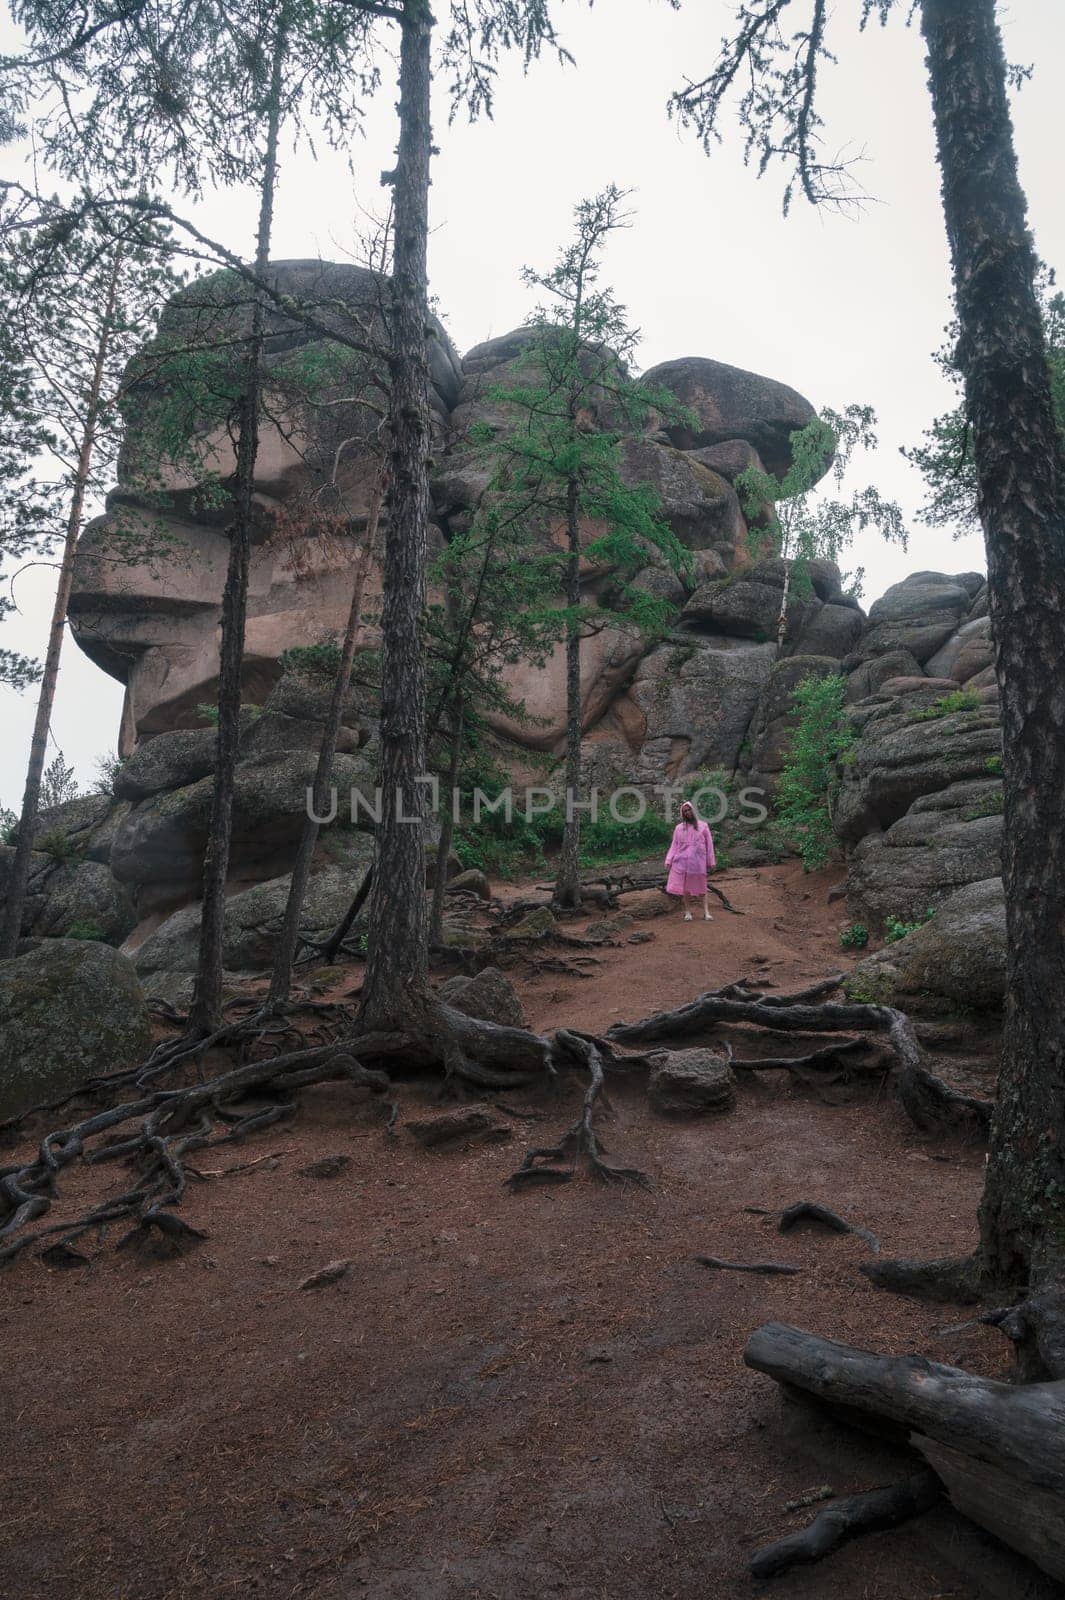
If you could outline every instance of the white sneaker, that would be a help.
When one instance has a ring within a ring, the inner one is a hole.
[[[705,911],[704,915],[705,921],[712,921],[713,917],[711,913]]]
[[[684,919],[687,923],[692,920],[692,915],[689,911],[684,914]]]

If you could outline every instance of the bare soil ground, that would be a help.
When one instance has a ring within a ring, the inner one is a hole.
[[[843,1493],[890,1481],[904,1470],[885,1447],[804,1417],[740,1360],[747,1333],[774,1318],[870,1347],[927,1354],[992,1374],[1005,1369],[1004,1341],[953,1307],[923,1307],[875,1292],[855,1270],[868,1248],[855,1237],[778,1233],[771,1212],[800,1199],[822,1201],[875,1231],[888,1254],[950,1254],[971,1244],[983,1156],[921,1141],[887,1099],[825,1105],[778,1082],[743,1082],[736,1111],[709,1121],[655,1119],[637,1082],[614,1088],[603,1133],[612,1156],[651,1175],[652,1192],[581,1182],[513,1194],[503,1185],[529,1141],[540,1143],[572,1118],[578,1083],[560,1101],[526,1096],[510,1141],[428,1155],[401,1127],[387,1136],[379,1107],[340,1087],[312,1091],[295,1123],[201,1158],[212,1172],[258,1163],[192,1187],[183,1214],[210,1237],[183,1259],[149,1266],[104,1244],[88,1268],[58,1271],[22,1257],[0,1279],[6,1422],[0,1459],[0,1593],[8,1600],[297,1600],[543,1600],[720,1600],[759,1592],[744,1570],[753,1551],[811,1517],[786,1505],[824,1485]],[[676,912],[631,924],[654,939],[607,950],[593,979],[516,977],[533,1025],[604,1029],[761,967],[782,990],[837,968],[842,907],[827,905],[831,876],[805,878],[786,866],[729,874],[723,885],[748,915],[684,924]],[[1053,1594],[1041,1579],[945,1509],[774,1583],[780,1600],[932,1600]],[[793,1262],[802,1275],[769,1279],[708,1271],[695,1256]],[[337,1258],[352,1264],[339,1282],[301,1291],[305,1276]],[[72,1200],[122,1178],[107,1168],[71,1177]],[[333,1180],[300,1176],[309,1162],[338,1153],[351,1159]],[[403,1085],[401,1115],[424,1113],[430,1085]],[[337,992],[358,984],[357,967],[339,975]]]

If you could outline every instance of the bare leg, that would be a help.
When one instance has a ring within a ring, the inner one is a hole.
[[[685,920],[692,920],[692,914],[689,905],[689,895],[685,892],[682,897],[683,901],[684,914]]]
[[[709,907],[709,891],[707,890],[703,896],[704,920],[713,920]]]

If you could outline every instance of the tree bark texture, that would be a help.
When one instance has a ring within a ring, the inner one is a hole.
[[[394,246],[391,323],[391,489],[385,542],[381,672],[381,759],[382,815],[378,830],[369,926],[368,960],[363,995],[363,1019],[376,1025],[399,1020],[428,995],[428,925],[425,900],[424,785],[426,684],[424,645],[425,575],[429,502],[428,469],[431,444],[429,407],[427,265],[428,197],[432,143],[430,111],[432,16],[424,0],[405,0],[401,24],[400,83],[400,133],[394,174]]]
[[[1035,290],[1036,259],[1027,227],[1025,198],[1018,179],[1008,101],[1006,64],[992,0],[922,0],[922,15],[960,332],[958,358],[964,377],[978,479],[978,504],[987,547],[989,599],[1002,711],[1005,791],[1003,859],[1008,935],[1007,992],[1000,1082],[981,1219],[983,1262],[990,1279],[1017,1286],[1040,1282],[1065,1252],[1065,775],[1065,460],[1054,419],[1045,341]]]

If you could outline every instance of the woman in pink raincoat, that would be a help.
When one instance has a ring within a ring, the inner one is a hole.
[[[665,861],[668,872],[666,892],[684,900],[684,921],[692,921],[692,913],[688,906],[688,899],[702,897],[705,921],[713,920],[708,905],[707,873],[716,866],[713,838],[708,824],[698,818],[691,803],[686,801],[681,805],[680,816]]]

